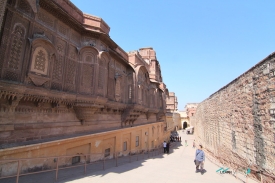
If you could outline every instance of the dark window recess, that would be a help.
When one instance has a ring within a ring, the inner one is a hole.
[[[106,149],[105,150],[105,157],[111,156],[110,155],[110,148]]]
[[[76,156],[72,158],[72,164],[75,164],[80,162],[80,156]]]
[[[126,151],[127,149],[127,142],[124,142],[123,145],[123,150]]]
[[[139,136],[136,136],[136,147],[139,146]]]

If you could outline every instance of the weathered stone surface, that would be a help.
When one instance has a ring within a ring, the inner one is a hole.
[[[0,35],[2,31],[2,25],[5,13],[6,6],[7,0],[0,0]]]
[[[221,161],[233,168],[239,168],[244,169],[250,167],[253,171],[251,176],[261,177],[254,172],[263,169],[266,175],[263,177],[266,182],[274,182],[270,175],[275,175],[274,163],[275,161],[275,130],[274,125],[275,121],[274,102],[275,93],[274,86],[275,78],[274,76],[275,54],[273,53],[255,66],[199,104],[195,116],[191,118],[191,123],[195,126],[196,140],[203,144],[206,149]]]
[[[140,50],[127,53],[116,44],[108,35],[110,28],[100,17],[84,14],[68,0],[39,0],[12,0],[6,5],[6,1],[0,1],[0,27],[4,16],[3,33],[1,38],[0,55],[0,127],[1,145],[13,142],[32,141],[36,139],[44,139],[52,137],[85,132],[92,132],[113,129],[163,121],[166,108],[165,98],[167,89],[163,82],[159,63],[156,57],[156,52],[151,48],[141,48]],[[6,16],[3,15],[6,10]]]

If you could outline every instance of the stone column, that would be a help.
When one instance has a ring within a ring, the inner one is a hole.
[[[2,26],[3,20],[5,12],[7,0],[0,0],[0,35],[2,30],[2,28],[1,30]]]

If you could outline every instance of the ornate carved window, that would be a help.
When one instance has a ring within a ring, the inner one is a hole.
[[[108,76],[108,95],[109,99],[114,99],[115,81],[115,69],[114,62],[112,59],[109,64],[108,73],[109,71]]]
[[[121,78],[117,78],[116,80],[115,91],[115,97],[116,101],[120,101],[121,99]]]
[[[47,75],[48,71],[48,64],[49,60],[47,51],[42,47],[37,47],[34,52],[32,58],[31,71],[37,73],[45,75]]]
[[[21,51],[22,53],[23,40],[25,36],[25,30],[21,24],[16,24],[18,25],[15,25],[13,32],[11,36],[12,38],[11,42],[10,55],[8,65],[9,68],[13,69],[18,70],[20,65]]]
[[[94,87],[96,67],[95,65],[97,62],[97,57],[98,51],[91,47],[89,47],[82,49],[80,52],[80,56],[82,61],[81,66],[81,77],[80,75],[81,81],[81,85],[80,90],[82,93],[89,94],[94,93]]]
[[[102,59],[99,64],[99,72],[98,87],[99,89],[103,89],[104,88],[105,78],[104,80],[105,72],[105,66],[106,60],[104,59]]]

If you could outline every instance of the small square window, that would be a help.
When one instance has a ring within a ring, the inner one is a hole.
[[[80,156],[74,156],[76,157],[72,157],[72,164],[76,164],[80,162]]]
[[[123,151],[126,151],[127,149],[127,144],[126,140],[123,144]]]
[[[110,155],[110,148],[106,149],[105,150],[105,157],[111,156]]]

